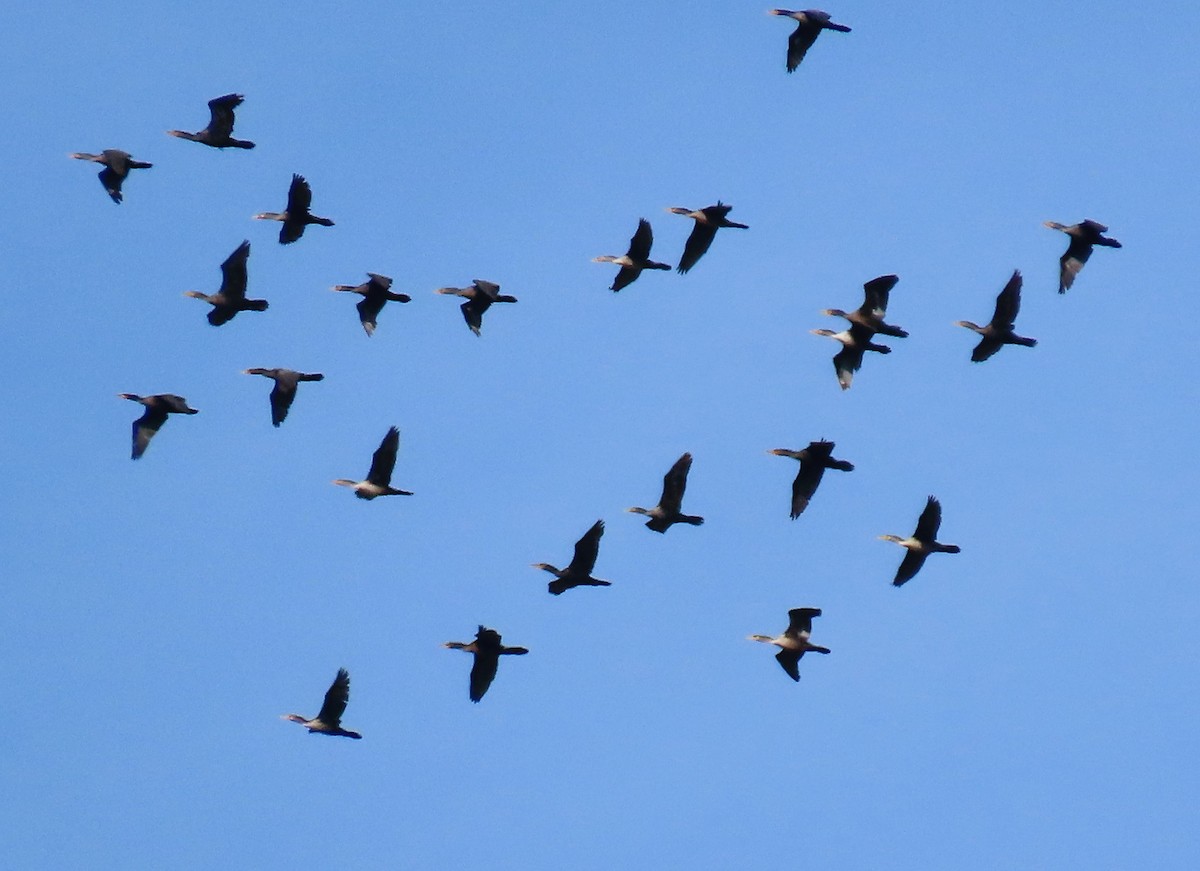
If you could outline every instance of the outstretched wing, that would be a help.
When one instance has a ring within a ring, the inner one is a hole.
[[[923,565],[927,557],[927,553],[923,551],[907,550],[900,565],[892,584],[897,587],[901,586],[915,576]]]
[[[713,225],[696,221],[694,227],[685,244],[685,248],[677,270],[681,274],[687,273],[709,249],[716,235],[717,228]]]
[[[349,698],[350,681],[348,672],[343,668],[339,668],[336,677],[325,695],[323,703],[317,718],[327,726],[336,727],[340,725],[340,720],[347,706]]]
[[[935,540],[941,524],[941,509],[940,502],[932,495],[927,498],[927,503],[918,521],[913,537],[922,542],[929,542]]]
[[[497,652],[476,652],[470,674],[469,696],[472,702],[478,703],[487,691],[496,676],[499,658]]]
[[[680,512],[682,500],[686,489],[687,477],[693,461],[691,453],[684,453],[674,464],[664,477],[662,493],[659,505],[665,512],[672,515]]]
[[[789,610],[789,623],[786,634],[795,637],[808,636],[811,632],[813,618],[821,616],[822,612],[820,608],[805,607]]]
[[[800,676],[798,670],[798,663],[803,654],[801,651],[780,650],[775,657],[783,669],[793,681],[800,681]]]
[[[598,520],[576,543],[573,557],[568,567],[567,572],[585,577],[591,574],[598,556],[599,542],[604,532],[604,520]]]
[[[281,375],[275,376],[274,385],[270,395],[270,402],[272,414],[272,422],[275,427],[279,427],[286,417],[296,395],[298,380],[294,377]]]
[[[1015,270],[1012,276],[1006,285],[998,295],[991,324],[994,328],[1011,332],[1020,309],[1022,282],[1022,277],[1019,270]]]
[[[803,60],[807,52],[813,45],[821,29],[819,25],[802,20],[789,38],[786,66],[789,73],[794,72]]]
[[[374,484],[385,487],[389,486],[397,457],[399,441],[399,428],[392,426],[388,431],[373,455],[370,470],[366,479]]]
[[[250,250],[250,244],[248,240],[244,240],[221,265],[222,279],[220,293],[231,301],[245,298],[248,280],[247,263]]]
[[[293,174],[292,181],[289,189],[287,207],[288,214],[294,218],[303,214],[307,214],[311,205],[312,195],[311,189],[305,178],[297,174]]]
[[[243,102],[244,98],[239,94],[228,94],[209,101],[210,121],[207,129],[214,137],[222,140],[226,139],[231,135],[235,120],[234,109]]]
[[[633,261],[643,261],[649,258],[653,240],[651,225],[644,219],[640,219],[638,227],[631,239],[627,254]]]

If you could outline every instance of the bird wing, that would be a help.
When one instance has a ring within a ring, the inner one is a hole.
[[[981,362],[985,361],[995,354],[1004,344],[995,337],[991,335],[985,335],[972,351],[971,360],[974,362]]]
[[[793,681],[800,681],[800,676],[798,670],[798,663],[803,654],[803,651],[780,650],[775,657],[783,669]]]
[[[789,625],[785,634],[795,637],[807,636],[811,633],[812,619],[821,615],[822,611],[818,608],[806,608],[789,609]]]
[[[248,282],[247,263],[250,250],[250,244],[248,240],[244,240],[221,265],[222,279],[220,294],[229,300],[244,299]]]
[[[210,324],[214,326],[221,326],[233,319],[238,312],[237,308],[226,305],[214,305],[207,315],[207,319]]]
[[[599,542],[604,532],[604,520],[598,520],[576,543],[572,560],[567,568],[567,572],[585,577],[590,576],[598,556]]]
[[[906,553],[898,569],[893,582],[893,586],[901,586],[917,574],[927,558],[927,552],[909,549]]]
[[[1019,270],[1015,270],[1012,276],[997,297],[994,314],[990,324],[995,328],[1007,331],[1011,331],[1020,308],[1022,283],[1022,277]]]
[[[376,320],[386,300],[380,297],[365,296],[356,306],[362,325],[368,336],[372,335],[377,325]]]
[[[1063,293],[1072,286],[1076,276],[1081,270],[1091,255],[1094,245],[1089,241],[1083,240],[1075,236],[1070,236],[1070,244],[1060,259],[1060,283],[1059,292]]]
[[[934,496],[929,496],[925,507],[918,521],[913,535],[918,541],[929,542],[935,540],[941,523],[941,508],[940,503]]]
[[[122,202],[123,196],[121,189],[125,175],[117,173],[113,169],[106,165],[98,175],[99,179],[112,200],[118,204]]]
[[[474,655],[472,668],[470,674],[469,696],[472,702],[478,703],[487,691],[496,676],[499,659],[498,651],[482,652],[477,651]]]
[[[214,138],[226,139],[231,135],[235,120],[234,109],[244,101],[242,95],[236,94],[228,94],[209,101],[210,121],[207,129]]]
[[[472,332],[478,336],[481,335],[482,319],[483,314],[492,302],[489,298],[476,296],[471,298],[460,306],[465,320]]]
[[[387,432],[380,445],[373,454],[371,466],[367,478],[370,482],[384,487],[389,486],[397,457],[399,442],[399,429],[393,426]]]
[[[311,205],[312,195],[311,189],[305,178],[297,174],[293,174],[292,180],[289,190],[286,211],[294,218],[302,214],[307,214]]]
[[[691,453],[685,453],[676,461],[664,477],[662,493],[658,506],[670,515],[679,513],[686,488],[687,479],[693,460]]]
[[[685,248],[679,264],[676,270],[681,274],[688,272],[708,250],[714,239],[718,229],[713,225],[696,221],[694,227],[685,244]]]
[[[162,408],[155,408],[147,407],[140,418],[135,421],[132,426],[132,459],[138,459],[143,455],[150,441],[167,418],[167,411]]]
[[[796,519],[805,510],[824,476],[825,464],[809,457],[801,459],[799,469],[792,486],[791,519]]]
[[[867,314],[873,314],[882,319],[886,313],[889,301],[890,291],[898,281],[898,276],[893,274],[880,276],[864,284],[864,302],[861,311]]]
[[[789,73],[794,72],[803,60],[807,52],[813,45],[822,28],[818,25],[806,22],[799,22],[797,27],[789,37],[786,66]]]
[[[270,401],[272,413],[272,422],[274,426],[278,427],[286,417],[296,395],[298,380],[295,375],[288,376],[281,373],[274,377],[274,386],[270,394]]]
[[[631,239],[627,254],[633,261],[643,261],[649,258],[653,240],[653,236],[650,223],[644,219],[640,219],[637,229]]]
[[[349,700],[350,681],[348,672],[344,668],[340,668],[334,680],[325,695],[323,703],[317,718],[327,726],[338,727]]]
[[[622,266],[616,276],[610,289],[615,292],[619,291],[635,281],[640,276],[642,269],[638,267]]]
[[[483,293],[489,300],[495,300],[500,289],[500,285],[484,280],[472,279],[474,288]]]
[[[852,383],[854,373],[861,368],[864,350],[860,347],[853,347],[845,344],[842,349],[832,358],[839,384],[843,390],[849,389]]]

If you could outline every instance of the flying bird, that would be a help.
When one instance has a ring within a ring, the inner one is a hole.
[[[792,73],[800,64],[822,31],[826,29],[842,32],[851,32],[850,27],[832,22],[828,13],[818,10],[793,11],[784,9],[772,9],[769,14],[794,19],[798,25],[789,38],[786,64],[787,72]]]
[[[823,440],[810,442],[807,447],[798,451],[786,449],[773,449],[768,453],[778,456],[789,457],[799,461],[800,465],[792,486],[791,512],[790,516],[793,521],[805,510],[820,484],[826,469],[834,469],[845,472],[853,471],[854,466],[849,462],[832,458],[831,453],[835,446],[834,442]]]
[[[677,269],[680,274],[687,273],[709,249],[719,228],[727,227],[731,228],[748,229],[747,225],[729,221],[726,216],[733,207],[719,202],[715,205],[697,210],[692,210],[681,207],[669,207],[667,211],[694,219],[695,225],[685,244],[685,249]]]
[[[463,288],[444,287],[437,290],[438,294],[455,295],[468,299],[460,307],[467,325],[475,335],[481,336],[482,316],[493,303],[516,303],[518,298],[508,295],[502,295],[498,293],[500,286],[491,282],[473,279],[472,286]]]
[[[97,176],[112,200],[119,205],[123,201],[122,185],[131,169],[152,168],[152,163],[134,160],[128,152],[115,149],[105,149],[101,154],[79,153],[70,154],[73,158],[101,163],[104,167]]]
[[[393,495],[414,495],[410,492],[391,487],[391,480],[397,456],[399,443],[399,429],[393,426],[388,431],[373,455],[370,470],[365,481],[356,481],[345,479],[334,479],[333,484],[353,488],[357,497],[361,499],[370,500],[380,496]]]
[[[302,381],[311,382],[324,380],[324,375],[320,373],[310,374],[284,368],[251,368],[244,370],[244,374],[261,375],[272,379],[274,383],[270,396],[270,401],[273,425],[278,428],[285,419],[296,395],[298,383]]]
[[[462,650],[473,654],[473,664],[470,675],[469,696],[472,702],[478,703],[486,693],[497,674],[499,655],[525,655],[530,651],[523,647],[508,647],[503,645],[500,633],[480,625],[475,640],[469,643],[455,642],[446,642],[443,646],[450,649]]]
[[[1091,255],[1095,245],[1114,248],[1122,248],[1121,242],[1101,234],[1108,232],[1108,227],[1092,220],[1086,219],[1080,223],[1068,226],[1051,221],[1044,222],[1044,226],[1066,233],[1070,238],[1069,246],[1060,259],[1060,279],[1058,293],[1063,293],[1072,286],[1076,276],[1081,270]]]
[[[833,363],[839,384],[843,390],[849,389],[854,375],[861,367],[865,351],[871,351],[887,355],[891,351],[890,347],[870,342],[874,331],[852,322],[848,330],[838,333],[825,329],[815,329],[810,331],[815,335],[830,337],[842,343],[843,347],[833,358]]]
[[[626,254],[621,256],[604,255],[593,258],[593,262],[615,263],[621,267],[610,288],[613,292],[618,292],[636,280],[644,269],[663,270],[671,270],[671,265],[650,260],[649,256],[653,242],[653,237],[650,222],[640,218],[638,227],[630,241]]]
[[[910,537],[904,538],[893,535],[878,536],[881,540],[892,541],[908,549],[892,582],[898,588],[915,576],[931,553],[945,553],[958,554],[961,549],[956,545],[941,543],[935,540],[941,524],[941,506],[939,501],[931,495],[917,523],[915,531]]]
[[[824,654],[831,653],[828,648],[812,644],[809,639],[812,627],[812,619],[822,615],[821,608],[805,608],[789,609],[789,626],[780,636],[750,635],[748,639],[774,645],[781,648],[775,657],[783,669],[793,681],[799,681],[798,663],[806,652],[812,651]]]
[[[127,393],[120,393],[121,398],[137,402],[146,407],[143,415],[132,424],[132,459],[137,460],[143,455],[150,441],[167,419],[169,414],[195,414],[199,411],[189,407],[183,397],[172,394],[163,394],[144,396]]]
[[[970,329],[979,334],[982,338],[972,352],[971,359],[975,362],[982,362],[990,358],[1005,344],[1014,344],[1030,347],[1036,346],[1038,340],[1017,335],[1014,331],[1015,320],[1020,308],[1021,299],[1022,277],[1019,270],[1015,270],[1011,278],[996,298],[994,313],[990,322],[983,327],[969,321],[958,321],[957,325]]]
[[[222,281],[219,291],[215,294],[209,295],[194,290],[184,291],[184,296],[203,300],[213,306],[207,317],[209,323],[214,326],[220,326],[230,321],[241,311],[265,311],[270,304],[266,300],[246,298],[247,282],[247,263],[250,251],[250,241],[243,241],[221,265]]]
[[[325,695],[322,706],[317,716],[311,719],[298,714],[281,715],[283,719],[298,723],[306,727],[310,733],[361,739],[362,734],[342,728],[341,721],[349,700],[350,681],[348,672],[343,668],[339,668],[334,680]]]
[[[356,293],[364,297],[356,306],[361,323],[368,337],[372,336],[377,326],[377,317],[388,301],[407,303],[411,301],[411,297],[406,294],[390,291],[393,281],[390,277],[368,272],[369,281],[356,286],[338,285],[331,288],[335,291]]]
[[[609,586],[612,582],[591,577],[598,556],[599,542],[604,532],[604,520],[598,520],[578,541],[575,545],[573,557],[569,565],[564,570],[545,563],[532,564],[534,568],[541,569],[555,575],[556,580],[548,583],[548,589],[551,594],[558,595],[577,586]]]
[[[674,523],[685,523],[695,526],[703,525],[704,517],[686,515],[681,512],[681,505],[693,459],[691,453],[684,453],[664,476],[662,493],[658,505],[651,509],[636,507],[628,508],[628,512],[644,515],[650,518],[644,525],[657,533],[665,533]]]
[[[852,324],[857,324],[873,332],[901,338],[909,336],[907,331],[884,322],[888,305],[890,291],[899,280],[897,275],[883,275],[864,283],[864,300],[858,309],[848,312],[838,309],[823,309],[824,315],[843,317]]]
[[[219,149],[230,148],[251,149],[255,147],[255,142],[235,139],[231,136],[235,120],[234,109],[244,101],[244,95],[233,93],[209,100],[210,120],[208,126],[195,134],[179,130],[168,130],[168,135],[200,143]]]
[[[312,215],[310,209],[312,198],[311,188],[305,178],[297,174],[293,174],[289,190],[286,209],[283,213],[265,212],[254,215],[255,219],[273,220],[283,222],[279,235],[279,244],[290,244],[300,239],[309,224],[318,224],[324,226],[333,226],[334,222],[327,218]]]

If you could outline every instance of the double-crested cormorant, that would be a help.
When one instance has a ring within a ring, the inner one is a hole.
[[[768,14],[791,18],[797,21],[797,26],[789,38],[786,65],[788,73],[794,72],[803,60],[807,52],[815,42],[822,30],[827,29],[850,33],[850,27],[832,22],[828,13],[818,10],[793,11],[784,9],[772,9]]]
[[[664,476],[662,493],[658,505],[651,509],[632,507],[626,510],[633,513],[645,515],[650,518],[645,524],[649,529],[664,534],[674,523],[685,523],[696,526],[703,524],[705,518],[681,513],[681,504],[686,488],[687,478],[693,459],[691,453],[684,453]]]
[[[855,324],[865,327],[873,332],[901,338],[909,336],[906,330],[884,323],[890,291],[898,281],[898,275],[883,275],[864,283],[864,301],[857,310],[848,312],[838,309],[827,309],[822,312],[827,315],[842,317]]]
[[[694,219],[695,225],[685,244],[685,249],[677,269],[680,274],[687,273],[709,249],[719,228],[727,227],[731,228],[748,229],[747,225],[729,221],[726,216],[733,207],[719,202],[715,205],[698,210],[692,210],[681,207],[669,207],[667,211]]]
[[[199,411],[189,407],[183,397],[172,394],[163,394],[143,396],[121,392],[120,397],[137,402],[146,407],[141,417],[134,422],[132,428],[132,459],[137,460],[143,455],[150,441],[167,419],[169,414],[195,414]]]
[[[861,368],[864,352],[870,351],[886,354],[892,352],[888,346],[872,343],[873,331],[856,323],[851,323],[848,330],[838,333],[825,329],[815,329],[810,331],[816,335],[830,337],[842,343],[843,348],[832,358],[839,384],[843,390],[850,389],[854,373]]]
[[[958,321],[957,325],[973,330],[982,337],[970,356],[973,362],[980,362],[987,360],[1005,344],[1015,344],[1033,348],[1037,343],[1036,339],[1019,336],[1014,332],[1015,319],[1019,311],[1021,299],[1022,277],[1019,270],[1015,270],[1011,278],[996,298],[995,309],[990,323],[982,327],[970,321]]]
[[[393,426],[388,431],[373,455],[371,466],[366,481],[356,481],[345,479],[334,479],[334,484],[353,488],[358,498],[370,500],[380,496],[393,495],[413,495],[412,492],[393,488],[390,484],[397,456],[399,443],[399,429]]]
[[[256,214],[254,218],[284,222],[279,234],[279,243],[289,244],[299,239],[303,234],[307,225],[314,224],[325,226],[333,226],[334,222],[327,218],[314,216],[309,211],[312,199],[311,189],[305,178],[297,174],[293,174],[289,190],[286,210],[282,213],[267,212]]]
[[[789,626],[780,636],[750,635],[748,639],[778,646],[780,650],[775,657],[785,672],[795,681],[799,681],[798,663],[806,652],[812,651],[824,654],[831,653],[828,648],[812,644],[809,639],[813,617],[821,616],[822,612],[820,608],[798,608],[789,610]]]
[[[579,586],[609,586],[612,582],[591,577],[598,554],[599,542],[604,532],[604,520],[598,520],[576,543],[572,560],[565,569],[559,569],[549,564],[543,563],[532,564],[534,568],[541,569],[555,575],[557,580],[548,583],[549,593],[559,595],[569,589]]]
[[[209,295],[194,290],[184,291],[185,296],[204,300],[214,307],[206,316],[210,324],[214,326],[222,325],[233,319],[239,311],[265,311],[269,305],[267,300],[246,299],[247,281],[247,263],[250,250],[250,241],[245,241],[221,264],[222,284],[217,294]]]
[[[1044,226],[1069,234],[1070,240],[1068,248],[1060,258],[1060,280],[1058,292],[1063,293],[1072,286],[1076,276],[1081,270],[1091,255],[1094,245],[1115,248],[1122,248],[1120,241],[1101,235],[1108,231],[1108,227],[1086,218],[1083,222],[1068,226],[1051,221],[1044,222]]]
[[[298,383],[302,381],[322,381],[325,375],[319,373],[309,374],[285,368],[252,368],[244,370],[244,374],[260,375],[270,378],[274,381],[274,386],[270,394],[270,401],[273,425],[278,428],[286,417],[296,395]]]
[[[467,325],[476,336],[481,335],[482,319],[484,313],[494,303],[516,303],[518,298],[508,295],[502,295],[498,293],[500,286],[491,282],[473,279],[472,286],[463,288],[444,287],[437,290],[438,294],[457,295],[468,299],[460,307]]]
[[[281,715],[283,719],[298,723],[306,727],[310,733],[361,739],[362,734],[341,728],[341,718],[347,706],[349,698],[349,675],[345,668],[340,668],[325,696],[321,709],[315,718],[310,719],[298,714]]]
[[[131,169],[152,168],[152,163],[134,160],[128,152],[115,149],[105,149],[101,154],[79,153],[70,154],[73,158],[101,163],[104,167],[98,175],[99,179],[112,200],[119,205],[123,201],[122,185]]]
[[[208,126],[197,133],[175,130],[167,131],[169,135],[222,149],[230,147],[250,150],[256,146],[254,142],[235,139],[231,135],[235,120],[234,109],[244,101],[244,95],[231,93],[209,101],[210,119]]]
[[[473,654],[473,664],[470,675],[469,696],[472,702],[478,703],[486,693],[497,673],[499,656],[504,655],[523,655],[529,653],[528,649],[521,647],[507,647],[503,645],[500,633],[492,629],[479,625],[475,640],[469,643],[455,642],[446,642],[443,646],[450,649],[462,650]]]
[[[878,536],[881,540],[892,541],[908,549],[893,581],[894,586],[899,587],[916,575],[930,553],[959,553],[961,549],[956,545],[941,543],[935,540],[941,523],[941,503],[931,495],[918,521],[914,532],[909,538],[903,538],[893,535]]]
[[[832,458],[831,453],[835,446],[834,442],[823,440],[810,442],[807,447],[798,451],[786,449],[774,449],[769,452],[773,455],[793,458],[800,462],[799,469],[793,483],[790,518],[794,520],[804,511],[819,485],[826,469],[834,469],[846,472],[853,471],[853,464]]]
[[[356,286],[336,285],[331,289],[338,291],[356,293],[364,297],[356,306],[362,326],[369,338],[374,332],[377,325],[376,319],[386,303],[390,301],[408,303],[411,299],[410,295],[389,291],[393,281],[390,277],[368,272],[369,281]]]
[[[644,269],[665,270],[672,269],[669,264],[652,261],[649,257],[653,241],[651,225],[644,219],[640,219],[638,227],[631,240],[626,254],[619,257],[604,255],[593,258],[593,262],[615,263],[621,267],[610,288],[614,293],[619,291],[635,281]]]

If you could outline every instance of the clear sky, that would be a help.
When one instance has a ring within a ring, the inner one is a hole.
[[[768,864],[833,869],[1200,868],[1195,533],[1200,352],[1178,323],[1195,293],[1198,117],[1194,3],[842,3],[828,11],[853,32],[823,34],[795,75],[783,71],[790,21],[767,16],[768,3],[159,3],[29,4],[9,13],[0,37],[6,128],[0,353],[7,480],[0,496],[0,658],[8,696],[0,796],[0,865],[13,869],[270,868],[725,869]],[[896,272],[888,319],[911,332],[839,390],[822,308],[857,306],[864,280]],[[722,199],[750,230],[725,230],[689,275],[651,271],[618,295],[607,290],[617,269],[590,258],[623,253],[640,216],[653,222],[656,259],[677,263],[692,222],[664,211]],[[1014,268],[1026,276],[1018,331],[1040,341],[972,365],[975,336],[954,321],[984,321]],[[271,306],[214,329],[185,290],[216,291],[222,259],[248,238],[250,293]],[[898,590],[889,585],[903,552],[877,535],[910,532],[929,493],[945,506],[941,539],[961,545]],[[826,437],[857,470],[830,474],[800,520],[787,518],[794,462],[765,453]],[[551,597],[534,562],[567,563],[575,540],[599,517],[608,523],[595,572],[613,585]],[[655,504],[664,472],[684,450],[695,456],[684,508],[708,522],[656,535],[625,507]],[[440,644],[470,638],[481,623],[532,653],[506,659],[481,705],[467,700],[469,657]],[[823,607],[812,636],[833,654],[805,657],[794,685],[750,633],[778,634],[801,605]],[[1055,293],[1065,238],[1041,223],[1105,222],[1124,249],[1098,249],[1068,294]],[[129,460],[130,423],[142,410],[117,393],[181,393],[201,414],[169,420],[137,464]],[[402,431],[394,483],[417,495],[362,502],[330,480],[362,476],[389,425]],[[314,212],[334,219],[286,248],[256,212],[282,209],[292,172],[312,182]],[[278,715],[315,712],[338,666],[353,676],[345,722],[363,741],[311,736]],[[235,132],[257,149],[221,152],[164,135],[205,126],[209,98],[243,92]],[[330,290],[387,273],[414,301],[385,308],[368,340],[348,296]],[[493,280],[520,302],[491,309],[478,339],[437,287]],[[121,148],[155,167],[132,173],[118,207],[71,152]],[[256,365],[321,372],[276,431]]]

